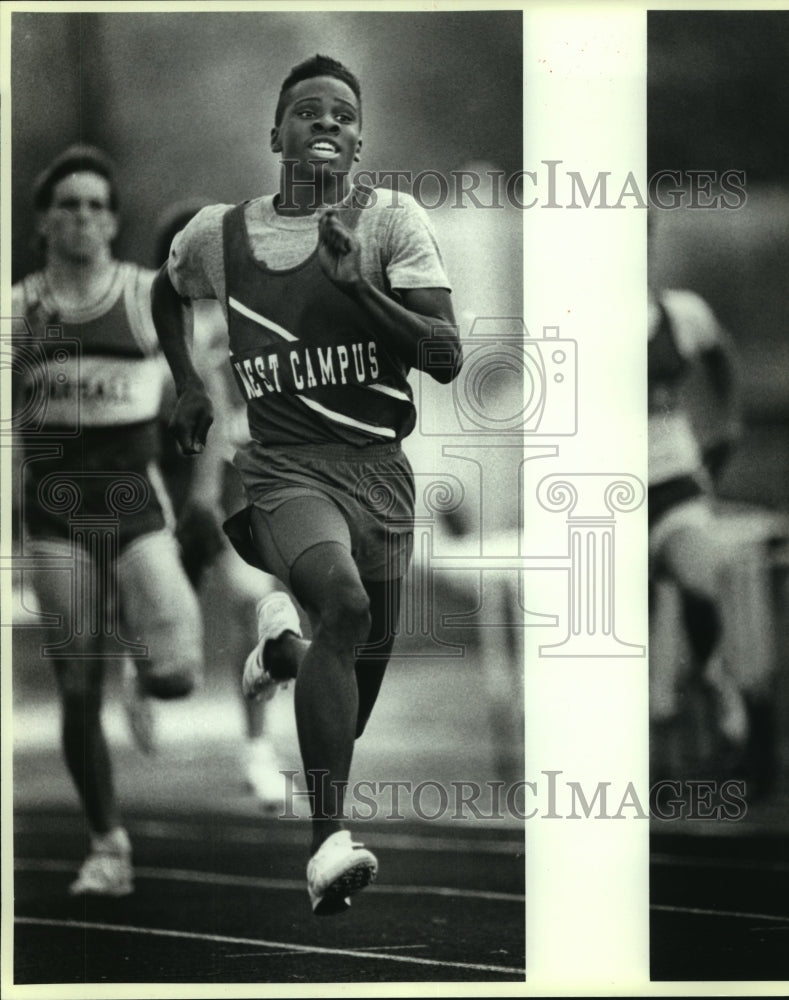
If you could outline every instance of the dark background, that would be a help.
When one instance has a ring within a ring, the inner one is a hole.
[[[740,210],[684,209],[658,212],[656,237],[650,259],[651,281],[658,287],[692,288],[706,299],[731,334],[740,352],[746,429],[721,486],[724,496],[781,510],[789,508],[789,140],[789,11],[653,11],[648,14],[648,161],[650,177],[660,170],[745,171],[747,202]]]
[[[739,354],[745,426],[719,487],[723,499],[715,529],[731,546],[723,606],[726,664],[748,699],[750,732],[745,752],[737,759],[703,745],[704,721],[690,683],[680,695],[685,699],[673,721],[674,755],[692,776],[744,774],[750,807],[744,824],[688,822],[682,836],[668,824],[653,824],[651,881],[651,971],[653,980],[715,980],[786,979],[787,946],[772,920],[787,920],[781,859],[786,859],[789,780],[789,551],[784,518],[770,518],[770,512],[789,513],[789,115],[789,11],[651,11],[648,16],[648,161],[650,177],[662,170],[743,171],[746,176],[747,202],[736,210],[689,208],[656,212],[648,264],[653,287],[689,288],[705,298],[732,336]],[[673,635],[682,635],[682,623],[677,620]]]
[[[17,280],[32,267],[30,189],[34,175],[64,147],[79,140],[103,147],[118,164],[124,225],[115,249],[119,256],[152,263],[152,228],[163,208],[190,196],[231,203],[275,190],[278,178],[277,158],[269,152],[268,141],[280,84],[294,65],[319,52],[342,60],[361,79],[363,106],[363,168],[372,170],[431,169],[444,173],[483,160],[510,173],[522,166],[522,19],[520,11],[503,12],[355,13],[15,13],[12,22],[13,224],[13,278]]]
[[[651,174],[668,164],[722,170],[733,167],[746,170],[751,184],[789,184],[789,160],[787,153],[789,90],[789,11],[654,11],[649,13],[649,168]]]

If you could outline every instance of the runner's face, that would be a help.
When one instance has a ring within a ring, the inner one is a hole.
[[[271,150],[282,155],[283,160],[296,161],[301,169],[298,174],[312,178],[314,170],[328,170],[339,173],[348,173],[361,147],[361,128],[359,104],[351,88],[342,81],[332,77],[316,77],[296,83],[288,92],[288,100],[280,125],[271,130]]]
[[[38,231],[45,238],[48,252],[72,261],[84,263],[96,259],[108,249],[117,232],[117,218],[110,208],[110,184],[104,177],[89,171],[80,171],[69,175],[58,182],[53,188],[51,205],[42,213]]]

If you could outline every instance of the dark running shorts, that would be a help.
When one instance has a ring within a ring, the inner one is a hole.
[[[226,532],[244,558],[289,584],[290,571],[300,555],[321,542],[337,542],[349,548],[363,581],[395,580],[406,574],[412,553],[415,489],[412,468],[398,443],[360,448],[347,445],[264,447],[253,440],[236,454],[234,463],[240,475],[249,504],[264,514],[264,552],[249,551],[249,507],[226,523]]]
[[[54,466],[43,475],[36,462],[31,462],[25,484],[25,520],[28,533],[33,538],[69,539],[73,530],[86,525],[99,525],[107,529],[117,528],[118,548],[120,552],[140,537],[172,526],[172,511],[157,464],[150,462],[147,467],[124,471],[119,470],[95,471],[60,469]]]
[[[648,494],[648,525],[650,532],[668,512],[681,504],[704,495],[704,491],[698,481],[691,476],[681,476],[649,487]]]

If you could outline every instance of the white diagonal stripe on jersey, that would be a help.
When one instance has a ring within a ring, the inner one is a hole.
[[[396,437],[395,431],[390,428],[380,427],[360,421],[339,412],[328,409],[317,402],[304,396],[296,395],[295,398],[299,399],[308,406],[328,419],[350,426],[381,437],[392,438]]]
[[[406,393],[388,386],[377,384],[371,384],[365,387],[374,390],[392,397],[393,398],[411,403],[410,397]]]
[[[258,313],[250,309],[231,296],[229,300],[230,307],[255,322],[276,333],[284,339],[291,342],[298,341],[297,337],[281,326]]]

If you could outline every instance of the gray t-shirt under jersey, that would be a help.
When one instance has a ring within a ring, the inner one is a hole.
[[[375,202],[362,210],[356,229],[361,248],[362,275],[377,289],[450,288],[433,231],[424,209],[408,194],[383,189],[374,191]],[[213,205],[202,209],[174,239],[169,258],[169,275],[179,294],[190,299],[216,298],[226,311],[222,229],[222,218],[230,205]],[[294,267],[307,258],[317,246],[318,214],[297,217],[277,215],[273,207],[273,196],[265,196],[249,202],[244,210],[253,256],[275,270]]]

